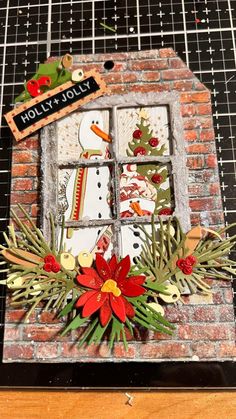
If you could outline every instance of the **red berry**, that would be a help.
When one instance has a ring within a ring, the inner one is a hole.
[[[160,174],[157,173],[153,175],[151,179],[152,182],[156,184],[158,184],[162,182],[163,178]]]
[[[52,270],[52,263],[47,262],[47,263],[44,264],[43,269],[47,272],[51,272]]]
[[[192,266],[196,264],[197,262],[197,258],[195,256],[191,255],[189,255],[185,260],[188,265],[189,263],[191,267]]]
[[[189,275],[192,274],[193,271],[192,266],[189,266],[185,264],[185,266],[181,269],[182,271],[185,275]]]
[[[49,254],[48,255],[44,257],[44,261],[46,265],[46,263],[50,263],[52,264],[56,262],[56,260],[54,256],[55,255]]]
[[[140,147],[135,148],[134,153],[135,156],[142,155],[146,155],[147,153],[146,149],[145,148],[140,146]]]
[[[160,210],[158,214],[159,215],[165,215],[169,216],[167,215],[172,215],[173,211],[171,208],[164,208]]]
[[[176,265],[178,267],[182,270],[185,265],[185,259],[181,258],[177,260]]]
[[[158,147],[156,146],[160,143],[159,142],[158,138],[154,138],[154,137],[150,139],[149,142],[150,146],[153,147]]]
[[[185,259],[185,265],[183,266],[192,267],[192,265],[189,260]]]
[[[141,130],[138,129],[134,131],[133,134],[133,138],[138,139],[140,139],[141,138],[143,134]]]
[[[55,262],[52,266],[52,270],[54,273],[58,273],[61,269],[61,267],[59,263],[57,262]]]

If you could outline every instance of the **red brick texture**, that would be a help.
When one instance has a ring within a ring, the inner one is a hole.
[[[173,337],[137,331],[135,335],[136,341],[127,333],[127,337],[130,341],[128,352],[125,352],[121,344],[117,343],[112,354],[105,344],[78,349],[73,343],[78,333],[74,332],[71,336],[62,339],[59,335],[61,325],[55,318],[55,313],[42,313],[38,310],[30,319],[28,324],[19,323],[24,311],[7,308],[4,354],[5,362],[34,360],[51,362],[72,361],[97,361],[113,359],[160,360],[195,360],[232,359],[236,357],[233,307],[231,285],[215,282],[212,298],[206,297],[202,298],[184,297],[185,305],[166,306],[166,317],[176,324],[176,330]],[[202,224],[209,223],[213,228],[223,224],[223,214],[220,193],[211,105],[211,94],[171,48],[166,49],[125,53],[74,56],[74,67],[89,70],[95,68],[100,72],[113,93],[124,94],[129,92],[178,91],[181,110],[189,173],[188,185],[192,224]],[[31,138],[27,138],[15,145],[13,151],[12,186],[11,204],[14,209],[19,201],[32,217],[36,219],[40,209],[39,195],[40,173],[40,146],[38,134]],[[111,71],[106,71],[103,63],[108,60],[113,60],[115,65]]]
[[[133,339],[127,330],[127,337],[129,344],[128,352],[125,351],[121,342],[116,344],[112,353],[105,344],[79,348],[75,344],[81,333],[77,331],[73,332],[69,337],[60,337],[61,325],[55,318],[55,313],[44,313],[37,309],[35,315],[31,318],[29,324],[19,323],[24,310],[7,310],[5,335],[4,356],[5,362],[29,360],[34,360],[46,362],[62,362],[63,360],[84,362],[108,360],[136,359],[157,361],[166,360],[195,360],[236,359],[234,314],[232,300],[229,296],[229,289],[225,286],[221,287],[216,283],[214,287],[213,296],[202,298],[202,302],[191,297],[185,297],[186,303],[177,307],[171,306],[165,306],[165,315],[176,327],[173,337],[162,334],[137,330]]]

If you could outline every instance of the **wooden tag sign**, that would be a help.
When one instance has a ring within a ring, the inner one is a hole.
[[[20,106],[4,115],[7,122],[16,140],[18,141],[28,136],[39,129],[57,120],[74,111],[79,107],[93,100],[107,92],[107,87],[104,81],[96,71],[92,70],[84,74],[84,79],[77,83],[67,82],[21,105]]]

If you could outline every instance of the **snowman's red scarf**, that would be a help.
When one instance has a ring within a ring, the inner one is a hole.
[[[84,200],[86,192],[86,184],[87,182],[88,168],[86,167],[82,168],[80,168],[76,170],[76,175],[75,179],[73,195],[72,208],[70,218],[73,221],[81,219],[83,214],[84,204]],[[80,158],[90,159],[93,156],[101,156],[102,152],[99,150],[85,150],[81,153]]]

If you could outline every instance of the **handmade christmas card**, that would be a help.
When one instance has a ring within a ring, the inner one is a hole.
[[[235,271],[235,262],[230,259],[230,252],[235,243],[235,236],[229,234],[231,226],[224,226],[211,107],[211,94],[172,49],[97,55],[54,58],[41,65],[35,76],[25,84],[23,92],[16,98],[17,107],[5,117],[16,139],[13,151],[11,208],[11,223],[5,235],[5,245],[1,247],[2,269],[7,275],[6,283],[8,290],[3,358],[5,362],[50,362],[151,361],[232,360],[235,355],[235,339],[231,281]]]

